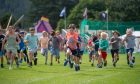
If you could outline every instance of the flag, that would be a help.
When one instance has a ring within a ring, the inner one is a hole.
[[[86,7],[83,14],[83,17],[87,19],[87,11],[88,11]]]
[[[100,13],[100,18],[103,20],[107,20],[108,14],[108,10],[105,11],[101,12]]]
[[[66,15],[66,8],[64,7],[62,11],[61,11],[59,16],[62,17]]]

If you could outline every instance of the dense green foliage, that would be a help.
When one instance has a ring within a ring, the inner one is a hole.
[[[27,14],[29,13],[31,5],[31,2],[28,0],[0,0],[0,22],[3,28],[6,28],[6,26],[8,22],[9,18],[11,15],[12,13],[13,16],[11,24],[14,24],[15,20],[17,20],[20,16],[25,15],[24,20],[28,19],[27,18]]]
[[[6,25],[11,14],[14,14],[12,15],[16,18],[20,18],[19,17],[24,14],[25,15],[24,19],[23,26],[25,25],[26,26],[33,26],[33,23],[35,23],[39,20],[41,16],[45,16],[48,17],[53,28],[56,28],[57,23],[59,19],[62,19],[59,16],[60,13],[63,8],[66,7],[67,9],[67,14],[69,14],[69,10],[79,2],[79,0],[0,0],[0,22],[4,23],[6,24],[2,24],[4,27],[5,29],[5,25]]]
[[[87,12],[88,18],[88,19],[93,20],[100,20],[99,15],[99,13],[108,9],[109,13],[109,21],[140,21],[140,7],[139,3],[140,5],[140,0],[87,0],[89,1],[85,0],[80,0],[80,1],[73,9],[68,17],[68,24],[70,23],[74,23],[78,25],[79,26],[81,21],[83,18],[83,16],[84,8],[88,8],[88,14]],[[62,23],[61,25],[63,26]]]
[[[93,20],[100,20],[99,15],[99,14],[101,11],[105,11],[107,8],[109,11],[109,21],[140,21],[140,0],[0,0],[0,21],[3,27],[5,28],[5,24],[6,25],[11,14],[13,14],[15,20],[24,14],[25,15],[24,20],[22,23],[23,28],[24,27],[33,26],[33,23],[37,22],[40,18],[41,16],[45,16],[49,18],[51,24],[54,29],[57,27],[59,29],[65,28],[64,27],[64,17],[60,18],[59,15],[61,11],[64,7],[66,7],[67,17],[67,25],[70,23],[75,23],[79,28],[80,23],[83,18],[83,13],[85,8],[88,8],[88,19]]]

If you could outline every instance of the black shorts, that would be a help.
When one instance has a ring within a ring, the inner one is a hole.
[[[17,53],[20,53],[20,49],[19,50],[18,48]]]
[[[24,49],[23,52],[24,54],[27,53],[27,49]],[[17,53],[20,53],[21,51],[21,49],[19,49],[18,48]]]
[[[73,49],[75,50],[71,50],[73,56],[78,56],[78,52],[77,49]]]
[[[111,49],[111,54],[113,58],[114,56],[115,52],[118,56],[119,52],[119,49]]]
[[[79,49],[77,49],[78,56],[76,57],[81,57],[83,55],[84,51],[82,51]]]

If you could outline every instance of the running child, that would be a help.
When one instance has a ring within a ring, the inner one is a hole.
[[[37,51],[39,42],[38,38],[35,34],[35,29],[34,28],[30,28],[29,30],[30,32],[31,33],[26,35],[24,40],[26,41],[24,41],[27,45],[30,59],[29,60],[29,67],[32,67],[32,60],[34,60],[34,64],[36,64],[37,64],[37,57],[34,57],[34,55]],[[35,62],[36,62],[36,63],[35,63]]]
[[[52,67],[53,63],[53,56],[56,56],[57,62],[60,63],[59,58],[60,60],[60,53],[59,55],[60,48],[59,50],[60,44],[59,39],[57,37],[55,32],[53,31],[51,35],[52,35],[51,42],[51,63],[50,64]]]
[[[93,48],[94,43],[93,45],[93,40],[91,36],[90,39],[88,41],[88,45],[87,45],[89,57],[89,62],[91,62],[92,58],[92,50],[94,53],[94,46]]]
[[[2,30],[0,30],[0,58],[1,64],[1,68],[4,68],[3,61],[4,61],[3,57],[4,55],[4,51],[2,49],[2,43],[4,39],[5,36],[2,34]]]
[[[28,65],[29,61],[27,51],[26,46],[24,42],[24,35],[25,33],[24,32],[20,32],[19,35],[20,40],[18,52],[20,56],[20,62],[21,64],[24,57],[24,61],[27,62]]]
[[[39,40],[40,45],[41,49],[41,53],[44,57],[45,55],[45,65],[47,65],[48,55],[48,47],[49,39],[48,34],[45,30],[44,32],[43,30],[42,35]]]
[[[102,32],[101,35],[101,37],[99,41],[99,52],[98,50],[99,55],[97,67],[100,68],[102,68],[102,64],[104,63],[104,66],[107,66],[107,58],[106,60],[107,56],[107,49],[109,45],[109,43],[107,39],[107,35],[108,36],[106,32]]]
[[[91,37],[88,42],[88,46],[89,56],[89,62],[93,62],[91,64],[91,66],[94,66],[94,62],[95,54],[95,44],[93,42],[93,38]]]
[[[113,66],[116,67],[116,63],[118,62],[119,58],[119,51],[121,39],[119,37],[120,33],[119,35],[119,32],[115,31],[113,31],[113,35],[110,41],[110,44],[112,48],[111,51],[112,58]]]
[[[9,68],[10,71],[13,67],[13,62],[15,59],[17,67],[19,67],[18,60],[18,58],[16,57],[18,45],[20,41],[19,37],[17,37],[19,36],[15,34],[15,30],[13,26],[9,26],[6,32],[6,35],[3,41],[2,49],[4,49],[4,45],[6,44],[6,51],[9,63],[10,63]]]
[[[136,38],[133,34],[133,33],[132,29],[127,29],[126,31],[126,35],[123,41],[124,42],[125,42],[126,51],[127,55],[127,64],[131,67],[133,67],[135,61],[135,57],[133,55],[135,45],[136,46],[135,42],[135,38]]]
[[[80,70],[79,59],[78,53],[77,50],[78,37],[78,33],[76,31],[75,33],[75,28],[76,28],[74,24],[70,24],[69,27],[69,32],[67,32],[66,36],[67,40],[66,45],[67,43],[67,54],[68,58],[71,58],[71,60],[69,59],[71,62],[70,63],[71,69],[73,66],[73,59],[75,63],[75,71],[79,71]]]
[[[79,58],[80,65],[82,62],[82,57],[84,53],[85,48],[86,46],[84,40],[83,41],[82,37],[79,36],[78,40],[80,49],[79,56],[80,54],[80,60]]]

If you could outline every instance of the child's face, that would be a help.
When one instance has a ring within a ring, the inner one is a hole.
[[[118,37],[118,34],[116,33],[113,34],[114,37]]]
[[[105,35],[104,33],[102,36],[102,39],[106,39],[107,37],[106,33]]]
[[[45,31],[43,34],[44,37],[48,35]]]
[[[34,35],[35,31],[33,30],[30,31],[31,35]]]
[[[9,33],[13,33],[14,31],[15,30],[11,27],[8,28]]]
[[[58,33],[57,31],[56,35],[60,35],[59,31]]]
[[[130,36],[132,35],[132,30],[127,30],[126,33],[129,37]]]
[[[70,33],[73,33],[75,31],[73,30],[75,29],[71,28],[69,29]]]

